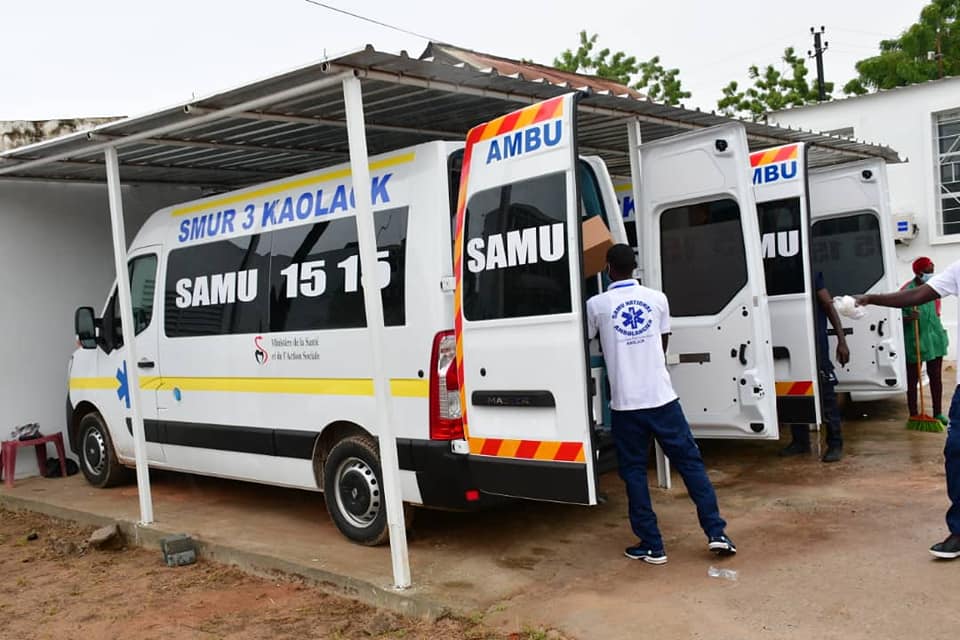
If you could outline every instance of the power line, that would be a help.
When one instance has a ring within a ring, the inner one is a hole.
[[[686,74],[685,77],[703,77],[705,69],[709,69],[723,64],[737,60],[758,52],[767,50],[774,46],[787,48],[782,42],[791,36],[785,33],[783,36],[773,40],[741,50],[732,53],[721,57],[712,59],[705,64],[698,65],[692,74]]]
[[[876,36],[880,37],[884,39],[890,39],[897,38],[897,35],[886,34],[877,32],[868,31],[853,29],[840,28],[832,27],[832,30],[847,33],[851,33],[855,34],[872,36]]]
[[[370,23],[420,38],[430,41],[440,41],[438,39],[396,26],[364,16],[344,10],[316,0],[304,0],[307,2],[314,5]]]

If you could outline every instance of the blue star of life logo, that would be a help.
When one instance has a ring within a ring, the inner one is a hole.
[[[639,337],[648,331],[652,325],[652,320],[648,315],[652,310],[650,306],[640,300],[631,300],[622,303],[616,307],[612,315],[615,330],[622,335],[630,338]]]
[[[621,313],[622,323],[625,326],[629,326],[632,330],[636,330],[639,326],[643,324],[644,319],[643,315],[643,311],[634,307],[629,307],[627,310]]]

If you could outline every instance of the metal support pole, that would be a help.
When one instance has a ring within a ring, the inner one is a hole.
[[[641,170],[641,160],[639,148],[642,140],[641,126],[638,120],[634,119],[627,122],[628,146],[628,153],[630,165],[631,183],[631,195],[634,205],[634,222],[638,246],[634,248],[638,251],[639,276],[642,284],[646,284],[646,274],[645,257],[647,253],[644,246],[645,236],[641,229],[640,200]]]
[[[652,260],[653,255],[650,245],[651,239],[649,233],[645,233],[642,223],[640,201],[642,171],[640,149],[642,134],[639,120],[634,119],[627,123],[627,128],[631,177],[631,194],[634,200],[634,213],[638,244],[637,250],[639,254],[639,275],[642,283],[649,285],[655,270],[652,263],[648,266],[647,262]],[[665,489],[671,489],[671,482],[670,465],[659,444],[655,442],[655,457],[657,470],[658,486]]]
[[[369,168],[361,87],[359,79],[351,77],[343,80],[343,86],[352,179],[356,201],[356,220],[367,326],[370,338],[379,445],[395,588],[402,589],[411,586],[410,570],[401,491],[396,440],[391,421],[391,402],[389,384],[384,361],[384,323],[381,293],[378,278],[376,237],[371,198],[371,180]]]
[[[127,259],[127,248],[120,181],[118,156],[115,147],[107,147],[104,151],[116,275],[118,301],[124,345],[126,352],[124,363],[128,388],[130,418],[132,422],[140,512],[140,524],[150,524],[153,520],[153,510],[149,474],[146,455],[144,426],[141,410],[140,384],[135,334]]]

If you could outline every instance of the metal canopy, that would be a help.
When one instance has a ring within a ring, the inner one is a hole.
[[[201,186],[214,191],[232,189],[348,161],[345,108],[340,83],[329,81],[345,72],[356,75],[362,82],[369,153],[373,155],[435,139],[463,140],[470,127],[499,116],[522,104],[539,101],[576,89],[590,89],[591,78],[583,76],[584,86],[551,83],[541,78],[526,81],[521,72],[502,76],[495,71],[381,52],[368,48],[185,104],[102,125],[90,130],[10,150],[0,155],[0,176],[79,181],[105,181],[104,150],[111,145],[117,147],[122,177],[125,183],[154,182]],[[623,123],[629,119],[638,118],[644,143],[690,130],[729,122],[726,117],[659,104],[606,90],[593,91],[579,103],[578,136],[582,154],[601,155],[614,175],[629,175],[628,143]],[[898,153],[886,147],[823,134],[744,122],[752,149],[796,142],[809,143],[811,167],[871,157],[899,163]]]

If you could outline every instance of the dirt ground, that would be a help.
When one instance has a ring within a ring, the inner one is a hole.
[[[436,621],[410,619],[330,594],[286,577],[268,581],[204,559],[188,567],[168,568],[159,553],[133,547],[104,552],[88,548],[86,542],[92,529],[30,512],[0,511],[0,640],[38,640],[71,638],[204,639],[338,639],[391,638],[444,640],[465,639],[529,640],[564,637],[554,630],[530,629],[508,635],[486,628],[480,615],[470,618],[446,618]]]
[[[798,640],[957,639],[956,591],[960,581],[960,561],[935,561],[926,550],[946,535],[944,516],[947,505],[943,459],[944,434],[906,431],[904,400],[844,404],[845,458],[838,464],[821,464],[816,454],[781,460],[777,454],[789,436],[777,442],[701,441],[701,447],[730,533],[740,548],[736,557],[719,560],[708,552],[691,503],[676,473],[672,490],[651,489],[670,562],[656,567],[624,558],[622,548],[634,542],[626,517],[626,496],[615,472],[599,479],[608,501],[596,507],[520,502],[473,514],[422,510],[408,535],[416,597],[464,613],[435,623],[401,618],[285,578],[259,579],[210,562],[179,569],[163,567],[157,550],[79,553],[87,531],[34,516],[0,511],[0,638],[82,638],[458,638],[620,640],[643,638],[722,640]],[[276,558],[287,565],[344,576],[381,589],[389,587],[389,548],[370,549],[346,542],[323,513],[322,498],[296,490],[170,473],[154,475],[152,489],[162,531],[188,531],[208,543],[254,556]],[[135,522],[138,505],[135,486],[95,490],[78,477],[63,479],[30,478],[0,493],[10,503]],[[710,566],[737,572],[736,581],[711,576]],[[945,371],[945,388],[953,389],[955,369]],[[34,542],[23,538],[33,530],[40,535]]]

